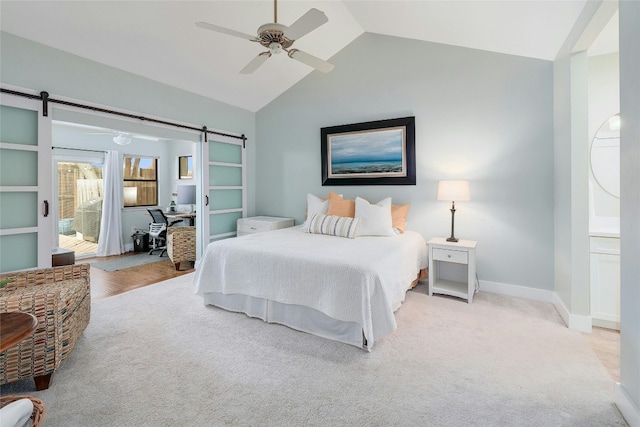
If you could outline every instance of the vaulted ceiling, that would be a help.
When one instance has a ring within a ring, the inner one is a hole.
[[[317,71],[282,54],[273,56],[253,74],[239,74],[240,70],[264,49],[256,43],[195,27],[195,22],[204,21],[255,36],[258,26],[274,21],[274,5],[271,0],[197,1],[180,0],[166,1],[21,1],[1,0],[0,5],[0,26],[3,31],[176,87],[252,111],[257,111],[311,72]],[[312,7],[324,11],[329,21],[295,42],[296,48],[331,62],[330,58],[364,32],[371,32],[548,60],[554,59],[585,5],[587,0],[427,1],[376,0],[372,1],[342,1],[278,1],[278,22],[289,26]]]

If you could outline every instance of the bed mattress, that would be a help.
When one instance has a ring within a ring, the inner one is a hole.
[[[284,317],[274,311],[301,310],[328,321],[335,320],[338,325],[351,325],[365,339],[369,350],[376,340],[396,329],[394,312],[404,300],[406,291],[422,269],[427,267],[427,253],[424,238],[413,230],[394,237],[360,237],[353,239],[305,233],[298,226],[284,229],[213,242],[208,245],[194,275],[195,292],[203,297],[205,303],[251,315],[304,330],[289,323],[270,319]],[[243,309],[257,304],[265,306],[256,310]],[[331,339],[320,331],[305,330]],[[354,341],[350,331],[348,341]]]

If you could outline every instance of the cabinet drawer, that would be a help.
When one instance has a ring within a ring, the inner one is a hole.
[[[447,249],[434,248],[432,252],[433,260],[436,261],[443,261],[464,264],[468,264],[468,252],[464,251],[453,250]]]
[[[619,255],[620,253],[620,238],[596,237],[590,237],[590,253],[597,253]]]
[[[244,221],[238,221],[237,226],[237,232],[250,233],[265,232],[273,229],[273,224],[264,222]]]

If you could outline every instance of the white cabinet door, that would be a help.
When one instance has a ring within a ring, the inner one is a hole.
[[[592,322],[594,326],[600,326],[610,328],[619,329],[620,315],[620,268],[619,239],[607,238],[595,238],[591,237],[591,244],[590,265],[591,311]]]

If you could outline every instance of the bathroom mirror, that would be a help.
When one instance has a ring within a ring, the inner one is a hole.
[[[616,198],[620,198],[620,115],[617,114],[610,117],[598,130],[591,144],[590,157],[591,171],[597,183],[608,193]]]

